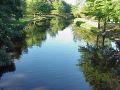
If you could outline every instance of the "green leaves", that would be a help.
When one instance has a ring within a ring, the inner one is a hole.
[[[52,5],[51,7],[50,3],[43,1],[37,1],[39,2],[35,2],[32,6],[33,12],[43,14],[49,14],[51,12],[52,8]]]
[[[85,15],[90,16],[95,16],[97,18],[103,18],[101,19],[105,18],[112,17],[110,18],[115,17],[113,15],[117,16],[115,15],[120,11],[118,10],[119,6],[120,5],[116,4],[114,0],[89,0],[87,3],[86,7],[85,8]]]
[[[104,32],[106,29],[106,25],[108,21],[112,21],[117,23],[120,22],[120,5],[119,1],[115,0],[88,0],[88,1],[84,9],[83,13],[87,16],[92,17],[96,17],[94,18],[98,20],[98,23],[102,22],[101,21],[101,19],[104,23]]]
[[[68,13],[69,15],[71,12],[71,6],[65,2],[63,1],[54,1],[52,4],[53,7],[52,14],[65,15]]]

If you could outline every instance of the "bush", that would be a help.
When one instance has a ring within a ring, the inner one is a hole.
[[[79,27],[79,26],[85,22],[82,21],[77,21],[76,20],[75,25]]]

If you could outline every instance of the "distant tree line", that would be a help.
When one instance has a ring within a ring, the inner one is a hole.
[[[28,7],[27,11],[29,14],[33,14],[36,15],[34,14],[48,15],[52,14],[56,15],[60,15],[67,16],[71,15],[71,6],[64,1],[60,0],[33,0],[35,1],[31,0],[27,0],[27,2],[26,2]]]

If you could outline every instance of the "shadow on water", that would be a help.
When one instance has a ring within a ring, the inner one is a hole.
[[[108,38],[104,34],[102,37],[102,35],[96,38],[96,42],[92,43],[93,44],[88,44],[88,42],[86,46],[80,46],[79,49],[80,54],[81,58],[80,57],[79,63],[78,65],[83,72],[85,76],[87,82],[89,82],[89,83],[93,89],[94,90],[119,90],[120,88],[120,49],[117,47],[119,46],[117,42],[118,41],[113,42]],[[116,43],[116,47],[111,44]]]
[[[40,20],[33,21],[28,24],[23,31],[25,35],[25,38],[21,40],[12,40],[12,45],[9,47],[5,47],[7,46],[3,44],[3,46],[1,43],[0,50],[0,78],[2,77],[4,73],[13,72],[17,69],[16,68],[15,63],[14,64],[15,59],[18,60],[20,59],[23,53],[27,53],[28,52],[28,48],[32,48],[32,46],[39,46],[39,48],[42,44],[47,38],[47,34],[50,34],[52,36],[57,36],[55,35],[59,32],[58,31],[62,30],[70,24],[70,22],[69,21],[59,17],[55,17],[53,18],[43,18]]]

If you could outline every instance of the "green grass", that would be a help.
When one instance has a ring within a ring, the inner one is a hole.
[[[22,18],[18,20],[12,19],[9,23],[11,24],[9,25],[20,26],[22,25],[22,26],[27,24],[32,18],[30,17],[24,17],[26,18]]]
[[[8,20],[7,24],[6,24],[8,28],[12,31],[18,31],[23,29],[32,19],[32,17],[25,17],[23,18],[19,18],[21,19],[17,20],[13,18],[10,20]]]

